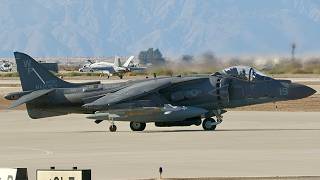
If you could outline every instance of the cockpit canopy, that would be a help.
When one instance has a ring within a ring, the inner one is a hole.
[[[228,75],[234,77],[245,80],[250,81],[262,81],[271,80],[272,78],[267,76],[261,72],[251,67],[247,66],[233,66],[225,69],[220,72],[222,74]]]

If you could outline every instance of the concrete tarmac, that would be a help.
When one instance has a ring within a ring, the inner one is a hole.
[[[210,177],[251,176],[315,176],[320,175],[319,167],[320,161],[320,112],[260,112],[234,111],[224,114],[224,122],[213,132],[206,132],[202,130],[201,126],[160,128],[156,127],[152,124],[148,124],[145,132],[131,132],[128,122],[116,123],[119,131],[112,133],[107,131],[109,125],[107,121],[97,125],[83,115],[72,115],[36,120],[30,120],[25,111],[14,110],[12,111],[0,111],[0,167],[28,167],[29,179],[35,179],[36,169],[48,168],[53,165],[58,169],[65,168],[69,169],[74,166],[92,169],[92,179],[96,180],[115,179],[127,179],[150,178],[158,177],[158,169],[161,165],[164,170],[163,177]]]

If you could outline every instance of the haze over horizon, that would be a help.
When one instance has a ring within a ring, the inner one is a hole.
[[[162,0],[119,0],[115,1],[91,0],[46,1],[42,0],[2,0],[0,4],[0,20],[1,26],[0,43],[0,57],[13,57],[12,51],[18,51],[25,52],[33,56],[106,56],[138,54],[140,50],[145,50],[150,47],[157,48],[165,55],[199,54],[208,51],[213,51],[217,56],[236,55],[286,55],[290,53],[290,44],[294,42],[297,46],[297,54],[319,54],[320,44],[317,34],[320,28],[320,1],[284,0],[257,1],[253,0],[226,0],[222,1],[216,0],[207,1],[201,0],[172,0],[168,1]]]

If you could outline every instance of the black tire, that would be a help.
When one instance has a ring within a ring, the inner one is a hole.
[[[201,122],[201,118],[197,121],[196,122],[194,125],[198,126],[201,125],[202,121]]]
[[[132,131],[143,131],[145,129],[146,125],[146,123],[140,122],[132,122],[134,121],[130,122],[130,127]]]
[[[118,76],[121,78],[119,79],[123,79],[123,75]]]
[[[110,125],[109,129],[111,133],[112,132],[116,132],[117,128],[117,126],[115,125]]]
[[[202,126],[205,131],[212,131],[216,129],[216,125],[211,125],[211,123],[217,122],[212,118],[207,118],[202,122]]]

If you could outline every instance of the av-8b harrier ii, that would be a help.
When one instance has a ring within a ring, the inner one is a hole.
[[[222,122],[222,114],[226,112],[225,108],[231,108],[271,102],[291,100],[308,97],[317,91],[309,87],[286,80],[276,80],[265,75],[253,68],[244,66],[239,66],[227,68],[220,72],[211,75],[194,77],[166,77],[124,82],[104,85],[97,82],[78,84],[66,82],[58,78],[49,72],[40,64],[26,54],[15,52],[15,57],[23,91],[11,93],[5,96],[6,99],[12,100],[16,100],[9,108],[13,108],[22,104],[26,104],[28,113],[31,118],[43,118],[52,116],[65,115],[71,113],[90,113],[87,118],[94,119],[97,124],[105,120],[111,121],[110,131],[116,131],[115,121],[126,121],[130,122],[130,128],[134,131],[142,131],[146,128],[146,123],[154,123],[159,127],[202,125],[204,130],[215,130],[216,126]]]

